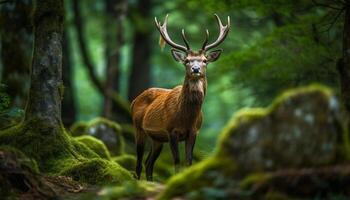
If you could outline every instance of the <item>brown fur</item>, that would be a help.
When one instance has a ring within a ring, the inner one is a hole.
[[[140,132],[145,134],[154,140],[161,142],[168,142],[168,135],[175,130],[179,135],[179,141],[183,141],[186,137],[186,134],[191,133],[196,134],[200,128],[202,123],[202,117],[201,108],[205,95],[207,82],[205,76],[197,80],[191,80],[190,78],[186,77],[182,86],[178,86],[172,89],[152,88],[145,91],[141,94],[133,101],[131,106],[134,125],[136,129],[140,129]],[[201,88],[191,88],[193,84],[199,84],[195,81],[200,81]],[[136,136],[142,138],[144,136]]]

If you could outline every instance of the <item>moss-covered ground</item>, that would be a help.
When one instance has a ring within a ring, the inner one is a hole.
[[[86,128],[97,123],[106,123],[98,119],[88,123],[77,123],[73,129],[75,137],[67,133],[62,126],[56,127],[35,121],[27,121],[0,132],[0,151],[12,152],[24,166],[28,166],[33,174],[43,174],[58,180],[67,180],[78,181],[77,184],[87,184],[91,186],[98,186],[92,190],[74,195],[74,199],[154,199],[165,200],[177,197],[184,199],[296,199],[313,196],[311,193],[328,189],[333,196],[327,196],[320,194],[322,198],[327,197],[331,198],[336,197],[341,199],[347,197],[348,185],[350,185],[350,173],[348,163],[350,154],[348,130],[339,124],[341,135],[338,142],[336,162],[331,164],[339,164],[341,166],[317,167],[300,170],[296,169],[287,169],[283,171],[257,172],[246,175],[240,173],[240,167],[234,158],[234,154],[230,149],[230,138],[237,128],[261,119],[269,115],[296,95],[315,92],[321,93],[325,98],[334,98],[332,93],[329,89],[316,85],[285,92],[268,108],[246,109],[236,114],[223,130],[215,150],[214,154],[173,176],[173,168],[171,156],[166,147],[157,163],[154,172],[156,181],[166,181],[165,185],[153,182],[137,181],[133,178],[136,160],[134,154],[122,154],[112,157],[106,145],[100,140],[85,134]],[[304,188],[310,188],[304,194],[300,187],[307,183]],[[39,177],[40,181],[52,183],[45,178]],[[82,192],[76,184],[75,191]],[[294,191],[294,195],[290,195],[289,191]],[[166,180],[170,175],[170,179]]]
[[[90,140],[90,144],[87,145],[69,136],[61,126],[57,129],[45,126],[39,122],[26,122],[0,132],[0,145],[7,145],[18,149],[29,157],[37,162],[39,170],[43,173],[54,176],[61,175],[71,176],[76,180],[92,184],[120,183],[133,180],[131,174],[125,169],[116,163],[100,156],[99,154],[94,152],[93,148],[91,149],[87,146],[91,145],[91,137]],[[106,152],[104,156],[109,156]],[[96,139],[94,144],[96,145]]]

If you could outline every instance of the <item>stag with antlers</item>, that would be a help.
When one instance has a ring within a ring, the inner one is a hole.
[[[172,47],[171,52],[175,60],[183,64],[185,67],[186,72],[183,84],[172,89],[154,88],[147,89],[134,99],[131,105],[132,115],[134,126],[136,130],[136,145],[137,159],[136,174],[138,179],[140,179],[142,168],[142,163],[146,138],[149,137],[152,142],[152,146],[145,163],[147,180],[152,181],[153,166],[160,153],[165,142],[169,142],[175,165],[175,171],[178,171],[180,162],[178,144],[181,141],[185,141],[185,151],[187,164],[191,166],[194,144],[203,120],[201,109],[207,89],[206,68],[208,63],[216,61],[219,57],[222,51],[221,49],[210,51],[209,50],[214,48],[224,41],[230,29],[230,18],[228,17],[227,25],[223,25],[219,17],[215,14],[219,27],[219,36],[215,42],[208,44],[209,32],[206,30],[206,37],[200,50],[196,51],[191,49],[182,28],[182,36],[185,46],[175,43],[170,37],[167,31],[168,14],[166,17],[162,26],[155,17],[156,26],[163,40]]]

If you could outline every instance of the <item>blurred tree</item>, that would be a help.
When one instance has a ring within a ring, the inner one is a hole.
[[[73,74],[72,70],[71,53],[69,43],[70,45],[70,41],[67,29],[67,27],[65,27],[63,34],[62,47],[63,51],[62,66],[62,78],[64,86],[64,93],[62,103],[62,119],[63,123],[66,127],[70,127],[75,121],[76,119],[76,115],[75,96],[74,87],[72,82]]]
[[[0,18],[1,40],[1,58],[3,69],[1,82],[7,85],[7,91],[10,96],[12,105],[17,107],[24,108],[28,93],[29,87],[29,73],[30,61],[32,53],[32,39],[31,12],[33,7],[31,0],[18,0],[14,1],[9,1],[5,2],[1,5]]]
[[[134,34],[133,39],[133,48],[131,70],[129,80],[129,84],[128,97],[129,101],[131,101],[144,90],[150,87],[151,83],[151,71],[150,60],[151,52],[152,48],[151,47],[150,34],[153,27],[154,27],[150,16],[152,8],[152,0],[139,0],[136,7],[134,12],[132,12],[132,19],[135,26]]]
[[[339,59],[337,64],[341,79],[341,85],[342,99],[345,106],[349,116],[350,114],[350,23],[350,1],[346,0],[344,3],[342,8],[338,10],[339,16],[343,12],[345,12],[345,15],[343,23],[343,51],[342,58]]]
[[[114,92],[119,92],[120,71],[121,57],[120,52],[122,47],[124,43],[124,35],[125,31],[123,26],[123,22],[126,16],[127,8],[127,0],[116,1],[118,0],[105,0],[105,9],[106,13],[105,28],[105,42],[106,74],[106,81],[105,92],[109,93]],[[107,94],[105,94],[103,112],[103,116],[107,118],[114,119],[119,121],[123,121],[123,116],[119,116],[120,110],[113,100],[113,98]]]
[[[77,0],[73,0],[73,5],[74,21],[77,32],[79,47],[84,65],[87,69],[89,74],[90,79],[96,88],[99,93],[105,97],[112,99],[116,110],[118,110],[118,114],[120,120],[123,121],[131,122],[131,118],[130,107],[129,103],[120,96],[116,91],[112,90],[106,89],[107,84],[103,84],[97,77],[95,72],[95,68],[92,61],[87,49],[87,44],[84,33],[84,23],[80,11],[80,2]]]

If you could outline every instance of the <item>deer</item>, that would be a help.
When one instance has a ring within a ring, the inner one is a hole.
[[[180,161],[178,143],[185,140],[185,150],[186,162],[189,167],[192,163],[194,145],[203,121],[203,115],[201,109],[206,94],[207,86],[206,69],[208,64],[217,60],[223,50],[221,49],[210,51],[209,50],[215,48],[224,41],[230,29],[230,19],[228,15],[226,26],[223,25],[218,15],[214,14],[219,27],[219,35],[215,42],[208,44],[209,33],[206,29],[206,37],[200,50],[196,51],[192,50],[186,38],[184,29],[182,29],[182,39],[185,46],[174,42],[170,37],[167,30],[168,15],[166,15],[163,25],[155,18],[156,27],[160,34],[161,39],[172,47],[171,54],[176,61],[184,65],[185,69],[185,77],[182,85],[177,86],[172,89],[156,88],[150,88],[144,91],[133,100],[131,104],[132,121],[136,131],[135,135],[135,139],[137,159],[135,172],[137,180],[141,178],[142,164],[146,138],[150,138],[151,143],[151,149],[145,161],[146,175],[147,181],[153,181],[153,168],[155,163],[161,152],[164,143],[169,142],[170,147],[174,162],[176,174],[179,170]]]

